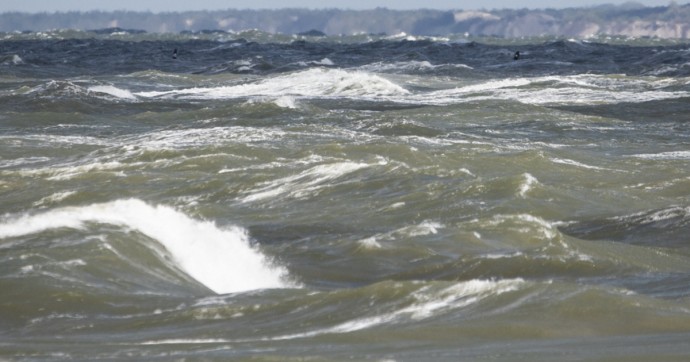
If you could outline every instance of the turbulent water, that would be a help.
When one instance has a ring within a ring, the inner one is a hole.
[[[19,360],[306,360],[436,361],[477,360],[688,360],[690,351],[690,46],[649,40],[599,39],[588,41],[549,39],[514,40],[367,36],[313,38],[278,36],[257,32],[166,35],[64,32],[0,34],[0,63],[0,359]]]

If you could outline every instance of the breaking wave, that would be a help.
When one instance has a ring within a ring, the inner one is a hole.
[[[35,215],[25,215],[3,220],[0,224],[0,238],[9,238],[38,233],[48,230],[61,228],[82,229],[89,223],[109,224],[129,228],[156,240],[166,248],[176,266],[213,291],[220,294],[270,288],[284,288],[290,285],[286,280],[288,270],[272,264],[269,258],[251,246],[246,231],[241,227],[221,228],[212,222],[196,220],[179,211],[167,206],[153,206],[137,199],[126,199],[106,203],[77,207],[62,208]]]

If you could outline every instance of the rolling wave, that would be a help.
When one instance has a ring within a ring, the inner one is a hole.
[[[135,230],[161,243],[170,254],[176,266],[207,287],[217,293],[232,293],[265,288],[284,288],[290,286],[287,270],[272,263],[269,258],[250,245],[246,231],[238,227],[222,229],[211,222],[195,220],[172,208],[165,206],[152,206],[136,198],[80,207],[71,207],[56,209],[39,214],[5,218],[0,226],[0,238],[13,238],[59,228],[82,229],[89,223],[110,224]]]

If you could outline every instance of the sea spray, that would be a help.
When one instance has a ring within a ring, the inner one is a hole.
[[[16,218],[6,218],[0,225],[0,238],[8,238],[43,232],[50,229],[63,228],[83,229],[86,223],[100,223],[117,225],[133,229],[161,243],[168,251],[179,268],[213,291],[220,294],[270,288],[283,288],[289,285],[286,281],[287,271],[281,267],[272,265],[268,258],[249,244],[247,232],[241,227],[220,228],[212,222],[196,220],[179,211],[167,206],[153,206],[137,199],[126,199],[111,202],[86,206],[61,208],[34,215],[26,215]]]

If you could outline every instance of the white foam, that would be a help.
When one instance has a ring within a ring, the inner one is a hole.
[[[433,69],[433,65],[427,61],[411,61],[409,62],[396,62],[392,63],[382,62],[366,65],[361,67],[360,69],[370,71],[379,71],[377,72],[396,70],[420,70]]]
[[[520,252],[514,252],[512,253],[491,253],[483,255],[482,257],[486,259],[496,260],[497,259],[506,259],[523,256],[524,254]]]
[[[282,108],[296,109],[297,108],[297,104],[294,97],[284,96],[280,97],[274,101],[275,102],[273,103]]]
[[[170,91],[141,92],[134,95],[145,97],[180,98],[189,99],[227,99],[253,97],[281,97],[285,96],[302,97],[377,97],[410,94],[407,90],[380,76],[360,71],[348,71],[337,69],[311,68],[311,69],[267,79],[259,82],[230,86],[203,88],[193,88]]]
[[[549,240],[553,239],[559,235],[557,227],[557,223],[544,220],[543,218],[528,214],[513,214],[509,215],[495,215],[489,223],[491,225],[516,224],[513,226],[518,232],[537,236],[540,234],[545,239]]]
[[[625,102],[631,102],[636,103],[656,100],[671,99],[690,96],[690,92],[684,91],[667,91],[662,89],[681,82],[664,79],[640,79],[629,77],[621,77],[597,75],[578,75],[574,76],[555,76],[524,78],[514,78],[495,80],[448,89],[439,90],[415,96],[419,102],[429,104],[448,104],[497,99],[510,100],[533,105],[568,104],[609,104]]]
[[[24,170],[19,173],[27,175],[36,174],[41,174],[43,173],[52,175],[47,178],[49,180],[66,180],[74,178],[87,173],[94,172],[108,171],[112,172],[125,166],[125,165],[117,161],[113,161],[109,162],[96,162],[83,165],[59,167],[50,167],[32,170]]]
[[[0,135],[0,139],[18,140],[20,142],[25,141],[39,142],[45,144],[65,144],[65,146],[82,145],[86,145],[107,146],[112,145],[106,140],[100,139],[96,137],[68,135],[51,135],[43,133],[36,134],[32,134],[22,135],[22,137],[5,135]],[[23,160],[29,160],[33,162],[41,162],[51,160],[47,157],[31,157]]]
[[[395,62],[391,63],[387,62],[381,62],[365,65],[359,68],[360,69],[366,71],[381,72],[410,71],[427,71],[442,68],[450,68],[473,69],[472,67],[464,64],[450,64],[434,65],[427,61],[407,61],[403,62]]]
[[[25,94],[36,94],[45,97],[61,97],[65,96],[70,97],[80,96],[103,97],[108,99],[117,98],[115,99],[134,100],[138,99],[129,90],[121,89],[111,85],[99,85],[87,87],[71,81],[64,81],[52,80],[44,84],[36,86],[25,92]]]
[[[539,182],[535,177],[528,173],[525,173],[524,175],[523,173],[524,181],[520,186],[518,192],[519,196],[523,198],[526,198],[528,192],[533,189],[534,186],[539,184]]]
[[[371,237],[359,240],[358,243],[361,246],[366,249],[378,249],[382,248],[382,245],[378,242],[376,237],[374,236],[372,237]]]
[[[678,98],[690,96],[690,92],[668,89],[682,89],[683,80],[632,77],[611,75],[591,75],[520,77],[471,83],[463,80],[454,88],[431,91],[410,91],[377,73],[403,71],[401,72],[433,70],[441,67],[470,68],[461,64],[450,64],[434,65],[426,61],[390,62],[373,63],[356,69],[313,68],[246,83],[212,87],[202,87],[134,93],[111,86],[99,86],[88,88],[92,95],[94,91],[123,99],[151,98],[178,99],[268,99],[285,108],[294,108],[295,102],[303,98],[346,98],[373,101],[388,101],[413,104],[442,105],[492,100],[507,100],[533,105],[610,104],[625,102],[635,103]],[[63,92],[77,93],[82,91],[77,85],[59,83],[58,87]],[[311,63],[315,65],[331,66],[332,62],[327,58]],[[39,88],[43,90],[57,87],[50,83]]]
[[[262,97],[249,99],[246,104],[252,105],[253,104],[268,103],[272,103],[277,106],[281,108],[294,109],[298,109],[297,103],[295,97],[289,96],[283,96],[275,98],[271,97]]]
[[[381,248],[382,247],[379,241],[390,241],[398,239],[414,238],[415,237],[437,234],[439,230],[445,227],[443,224],[433,221],[424,221],[419,224],[406,226],[384,233],[380,233],[358,241],[360,245],[366,248],[373,249]]]
[[[261,187],[250,192],[251,193],[240,200],[243,202],[253,202],[285,195],[296,198],[303,198],[320,190],[325,187],[328,182],[358,170],[370,166],[366,163],[344,162],[337,162],[337,163],[317,165],[294,176],[290,176],[267,182]]]
[[[668,152],[664,152],[651,154],[638,154],[631,156],[638,158],[654,160],[683,160],[690,159],[690,151],[672,151]]]
[[[447,37],[425,36],[418,36],[410,35],[405,32],[401,32],[396,34],[387,36],[384,38],[388,39],[399,40],[415,41],[424,40],[428,40],[438,42],[448,42],[451,40]]]
[[[168,130],[156,132],[144,135],[140,138],[134,140],[137,147],[152,150],[183,149],[216,144],[237,143],[243,144],[270,141],[275,141],[285,137],[289,134],[285,130],[278,128],[264,128],[233,126],[235,127],[216,127],[199,129],[177,130]]]
[[[588,105],[595,104],[634,103],[650,102],[649,101],[688,97],[690,93],[686,92],[650,91],[640,91],[634,90],[630,91],[596,90],[581,88],[562,88],[560,89],[549,89],[531,90],[528,92],[521,92],[518,94],[504,94],[503,97],[516,100],[528,104],[540,105],[559,104],[584,104]]]
[[[450,287],[435,293],[427,293],[423,290],[415,294],[418,303],[402,310],[403,313],[411,313],[412,318],[418,320],[428,318],[443,310],[461,308],[477,302],[487,297],[498,295],[508,292],[517,290],[519,286],[523,284],[525,280],[519,279],[509,279],[505,280],[472,280],[455,284]]]
[[[630,215],[623,216],[619,217],[615,217],[614,220],[625,222],[632,218],[640,218],[639,221],[642,224],[649,224],[656,223],[661,221],[670,220],[677,218],[687,219],[690,214],[690,207],[682,207],[674,206],[669,208],[653,212],[649,214],[645,212],[641,212]]]
[[[286,340],[312,337],[327,334],[347,333],[374,327],[380,325],[397,321],[410,320],[416,321],[430,318],[446,311],[465,307],[478,302],[486,298],[517,290],[525,283],[523,279],[508,279],[506,280],[473,280],[457,283],[447,288],[438,290],[428,287],[422,288],[413,294],[414,302],[408,306],[388,313],[355,319],[327,328],[301,333],[268,338],[268,340]]]
[[[181,345],[186,344],[191,345],[210,344],[228,343],[232,341],[225,339],[167,339],[165,340],[156,340],[141,342],[140,345]]]
[[[333,61],[328,58],[324,58],[318,62],[314,62],[314,64],[327,66],[331,66],[335,65]]]
[[[26,94],[36,94],[43,95],[48,94],[49,96],[64,95],[72,96],[79,95],[84,95],[89,93],[85,88],[78,85],[74,83],[67,81],[62,81],[52,80],[46,83],[36,86],[27,91]]]
[[[77,191],[65,191],[63,192],[59,192],[43,198],[33,204],[33,205],[38,207],[40,206],[44,206],[60,202],[69,197],[77,193],[75,192]]]
[[[555,163],[569,165],[588,169],[599,170],[609,170],[609,169],[588,165],[574,160],[557,158],[551,158],[551,161]]]
[[[407,204],[404,202],[398,202],[389,206],[388,209],[394,210],[392,209],[398,209],[403,207]]]
[[[0,225],[0,239],[36,233],[55,228],[66,228],[83,229],[86,223],[103,223],[124,226],[135,230],[156,240],[166,248],[179,268],[216,293],[229,293],[268,288],[281,288],[290,286],[285,280],[287,272],[284,268],[273,266],[265,256],[250,246],[246,230],[236,227],[221,229],[212,222],[196,220],[189,217],[183,213],[167,206],[153,206],[136,199],[128,199],[99,204],[95,204],[87,206],[62,208],[35,215],[26,215],[16,218],[4,219]]]
[[[440,223],[431,221],[425,221],[417,225],[409,226],[395,231],[394,233],[398,233],[403,235],[409,237],[423,236],[433,234],[437,234],[439,229],[444,228],[444,225]]]
[[[319,61],[301,61],[297,62],[297,64],[303,67],[307,67],[311,65],[324,66],[334,66],[335,64],[333,61],[328,58],[324,58]]]
[[[460,93],[476,93],[490,91],[495,91],[500,89],[520,87],[530,85],[533,81],[532,79],[522,78],[517,78],[513,79],[509,79],[495,80],[477,84],[465,86],[457,89],[456,88],[455,92]]]
[[[7,168],[27,165],[44,162],[51,160],[47,157],[26,157],[28,158],[6,159],[0,160],[0,168]],[[5,137],[0,137],[1,140]]]
[[[17,65],[24,64],[24,62],[22,58],[18,55],[16,54],[11,55],[13,56],[8,56],[0,57],[0,64],[11,65]]]
[[[88,87],[88,91],[95,93],[99,93],[106,94],[113,97],[121,99],[132,100],[138,99],[133,95],[131,91],[123,89],[121,89],[111,85],[101,85],[99,86]]]

